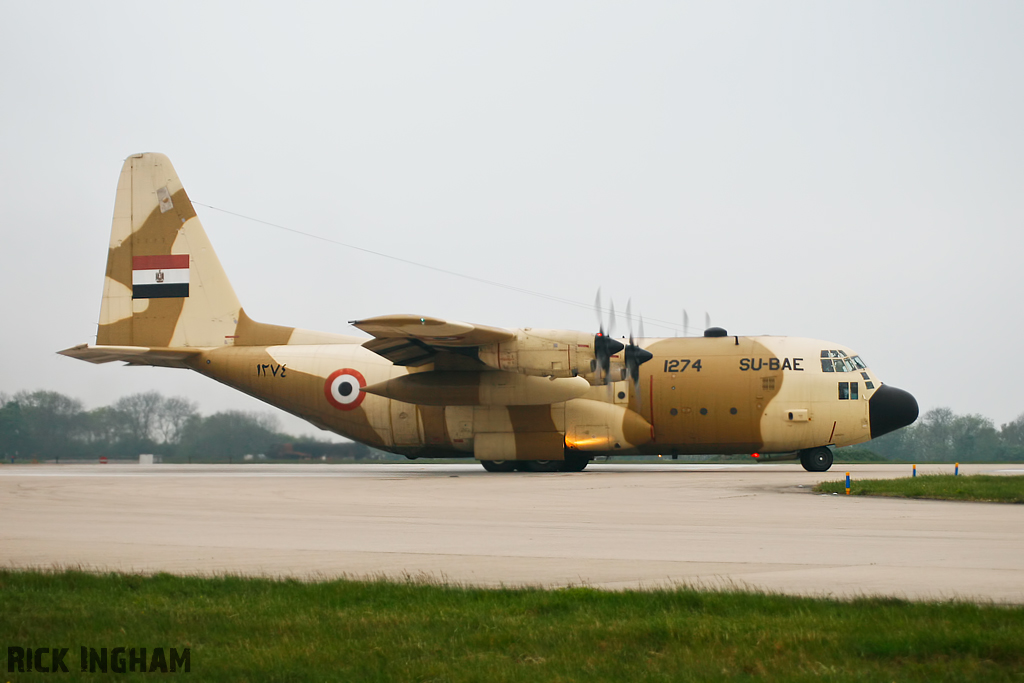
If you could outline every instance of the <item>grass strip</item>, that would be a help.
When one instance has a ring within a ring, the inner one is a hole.
[[[853,479],[851,483],[851,495],[881,496],[1005,503],[1024,503],[1024,476],[966,475],[955,476],[942,474],[890,479]],[[828,493],[845,493],[845,479],[838,481],[823,482],[814,487],[814,491]]]
[[[383,581],[304,581],[106,574],[0,571],[0,631],[7,646],[70,648],[69,669],[59,680],[106,680],[110,674],[80,673],[78,647],[190,648],[191,679],[207,681],[587,681],[1019,681],[1024,675],[1024,609],[957,602],[923,603],[868,598],[845,601],[738,592],[708,592],[686,589],[611,592],[584,588],[549,590],[523,588],[494,590]],[[6,674],[6,680],[51,680],[50,674]],[[128,673],[118,677],[130,680],[145,675]],[[6,647],[1,670],[7,671]]]

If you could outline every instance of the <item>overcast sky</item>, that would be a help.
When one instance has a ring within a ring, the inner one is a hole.
[[[89,364],[55,355],[58,350],[95,339],[116,181],[124,157],[147,150],[168,154],[193,201],[397,257],[585,304],[577,307],[424,269],[275,229],[201,206],[196,209],[248,314],[261,321],[350,334],[347,320],[404,311],[506,327],[594,329],[594,291],[645,314],[648,337],[678,333],[684,308],[697,329],[706,315],[732,333],[814,337],[851,346],[885,382],[913,392],[924,411],[942,405],[1004,423],[1024,412],[1024,364],[1015,359],[1024,333],[1020,304],[1024,204],[1024,2],[850,2],[566,3],[264,3],[4,3],[0,34],[0,200],[3,259],[0,392],[55,389],[97,406],[151,388],[197,400],[203,411],[274,409],[188,371]]]

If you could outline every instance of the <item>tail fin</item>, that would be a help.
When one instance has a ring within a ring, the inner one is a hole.
[[[124,163],[118,184],[97,338],[97,345],[149,347],[212,347],[234,342],[238,325],[244,315],[236,295],[168,158],[162,154],[146,153],[129,157]]]
[[[58,353],[98,364],[118,360],[134,365],[185,367],[204,347],[303,344],[363,343],[364,339],[255,322],[246,315],[167,156],[148,152],[126,158],[118,183],[96,346],[83,344]]]

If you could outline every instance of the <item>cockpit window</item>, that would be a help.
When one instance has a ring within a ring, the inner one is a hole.
[[[821,350],[821,364],[823,372],[853,372],[867,369],[866,365],[859,356],[855,356],[849,357],[843,350]]]

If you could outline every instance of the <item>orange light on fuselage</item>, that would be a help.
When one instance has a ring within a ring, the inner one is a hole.
[[[595,448],[602,446],[607,448],[611,446],[611,439],[598,437],[589,438],[573,439],[567,437],[565,442],[568,447],[573,449],[586,448]]]
[[[759,458],[760,458],[760,454],[755,452],[756,453],[751,454],[751,457],[756,459]]]

